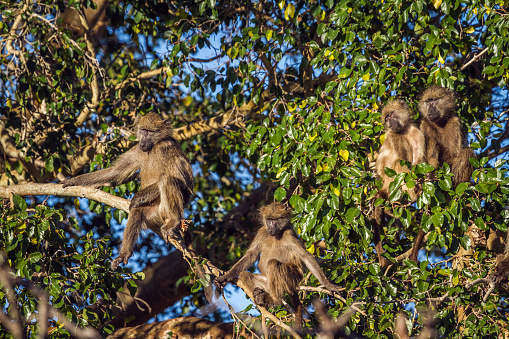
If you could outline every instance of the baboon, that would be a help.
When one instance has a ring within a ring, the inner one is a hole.
[[[228,282],[235,282],[237,275],[253,293],[254,302],[258,305],[264,307],[273,307],[281,304],[285,294],[289,295],[296,312],[295,319],[296,326],[300,327],[302,323],[302,306],[298,297],[298,290],[299,283],[303,276],[304,266],[308,268],[318,279],[327,290],[339,292],[340,287],[332,283],[324,274],[314,256],[306,250],[303,244],[297,236],[291,223],[291,210],[281,203],[275,202],[260,209],[260,217],[262,225],[251,245],[243,257],[225,274],[215,279],[216,283],[222,287]],[[262,274],[253,274],[245,270],[254,264],[259,259],[258,268]]]
[[[452,182],[454,188],[460,183],[469,181],[473,172],[473,168],[469,161],[469,158],[476,158],[474,151],[467,147],[467,142],[466,137],[461,128],[460,120],[456,112],[456,93],[446,88],[434,85],[426,89],[420,96],[419,105],[419,110],[422,115],[422,119],[420,127],[425,136],[426,144],[426,157],[429,164],[435,167],[442,166],[444,162],[449,164],[453,175]]]
[[[389,185],[394,180],[385,174],[385,167],[391,168],[398,173],[409,171],[407,167],[400,164],[400,160],[408,161],[415,165],[426,161],[425,152],[425,139],[423,134],[418,127],[413,123],[411,111],[406,102],[400,99],[396,99],[388,103],[382,110],[382,122],[386,130],[385,140],[380,150],[376,163],[376,171],[379,178],[381,178],[383,186],[376,198],[388,198],[389,194]],[[382,244],[380,234],[383,211],[379,205],[374,208],[373,226],[375,246],[381,267],[385,267],[390,263],[381,255],[383,252]],[[415,201],[420,191],[417,186],[409,190],[404,185],[403,189],[408,191],[412,201]],[[418,248],[416,253],[411,255],[411,260],[417,261]],[[424,235],[421,231],[416,239],[421,237],[421,242]]]
[[[383,187],[379,192],[386,198],[389,194],[389,185],[394,180],[385,174],[385,167],[391,168],[398,173],[409,171],[407,167],[400,164],[400,160],[407,161],[414,165],[425,162],[425,139],[423,134],[419,128],[413,123],[411,111],[406,102],[400,99],[397,99],[388,103],[382,110],[382,123],[387,131],[385,137],[384,143],[380,149],[378,157],[376,161],[376,170],[378,177],[382,178]],[[409,190],[410,196],[413,202],[418,194],[417,190]]]
[[[133,248],[141,230],[147,228],[152,230],[158,234],[167,242],[181,222],[185,205],[188,203],[193,192],[194,181],[190,163],[177,142],[172,136],[173,132],[169,121],[165,121],[157,113],[151,113],[138,118],[136,124],[136,134],[139,140],[139,144],[120,156],[111,167],[65,180],[61,183],[65,186],[100,186],[119,185],[140,177],[141,190],[133,196],[129,209],[129,215],[119,256],[113,262],[111,266],[112,270],[116,269],[120,263],[127,263],[133,252]]]

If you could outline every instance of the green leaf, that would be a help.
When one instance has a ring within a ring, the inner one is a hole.
[[[27,204],[25,200],[21,197],[15,194],[13,194],[12,199],[14,206],[17,210],[24,211],[27,209]]]
[[[456,194],[458,195],[462,195],[468,187],[470,183],[464,182],[459,184],[458,185],[455,190]]]
[[[286,190],[284,188],[280,187],[278,187],[275,192],[274,195],[275,199],[278,201],[282,201],[286,196]]]
[[[359,209],[353,207],[348,209],[345,215],[346,220],[348,223],[352,223],[354,219],[358,217],[361,213]]]

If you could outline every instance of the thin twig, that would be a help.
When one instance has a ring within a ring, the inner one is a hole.
[[[488,51],[488,47],[485,47],[479,54],[475,55],[474,56],[472,59],[462,66],[459,70],[462,71],[467,68],[467,67],[473,63],[478,59],[484,54]]]

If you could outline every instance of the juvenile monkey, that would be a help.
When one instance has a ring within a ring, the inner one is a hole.
[[[434,167],[442,166],[444,162],[449,164],[453,175],[452,182],[454,187],[460,183],[469,181],[473,172],[473,168],[469,162],[469,158],[477,158],[473,150],[467,147],[466,135],[462,132],[460,120],[456,112],[456,93],[446,88],[434,85],[427,89],[421,94],[418,107],[422,115],[422,119],[420,127],[425,136],[426,144],[426,155],[428,163]]]
[[[222,287],[228,282],[235,282],[237,275],[253,292],[254,303],[263,307],[273,307],[281,304],[285,293],[289,295],[296,312],[295,320],[296,326],[302,326],[302,306],[298,297],[298,290],[299,283],[302,279],[305,266],[316,276],[321,284],[328,290],[338,292],[340,287],[332,283],[325,275],[313,255],[307,251],[293,229],[291,222],[291,210],[281,203],[276,202],[260,208],[260,218],[263,225],[245,254],[225,275],[216,278],[216,283]],[[262,274],[253,274],[245,270],[254,264],[259,259],[258,268]]]
[[[386,130],[385,140],[380,150],[375,166],[378,177],[381,178],[383,186],[379,192],[377,197],[388,198],[389,194],[389,185],[394,180],[385,174],[385,167],[391,168],[398,173],[409,171],[407,167],[400,164],[400,160],[408,161],[415,165],[426,161],[425,152],[425,139],[423,134],[420,130],[414,123],[412,119],[412,114],[406,102],[400,99],[396,99],[388,103],[382,110],[382,122]],[[375,245],[381,266],[385,267],[390,263],[381,254],[383,251],[380,235],[381,223],[383,216],[383,212],[381,206],[376,206],[374,210],[374,237]],[[419,193],[418,187],[413,188],[415,189],[408,190],[411,200],[415,201]],[[421,230],[416,239],[416,243],[421,242],[424,234]],[[416,262],[417,258],[418,249],[409,257]]]
[[[386,198],[389,194],[389,185],[394,180],[385,174],[385,167],[391,168],[398,173],[409,171],[407,167],[400,164],[400,160],[407,161],[414,165],[425,162],[425,140],[424,135],[418,127],[414,123],[412,119],[412,114],[406,102],[400,99],[397,99],[388,103],[382,110],[382,122],[386,130],[385,140],[381,148],[375,165],[377,174],[382,179],[383,187],[379,192]],[[409,193],[412,200],[416,199],[418,193],[414,190],[410,190]]]
[[[120,263],[127,263],[133,252],[133,248],[141,230],[147,228],[153,230],[167,242],[180,222],[183,215],[184,208],[193,193],[194,181],[190,163],[177,142],[172,136],[173,132],[169,121],[165,121],[157,113],[150,113],[138,118],[136,124],[136,134],[140,143],[120,156],[111,167],[62,181],[64,187],[71,186],[102,186],[119,185],[140,177],[141,190],[133,196],[129,209],[129,215],[119,256],[113,262],[111,266],[112,270],[116,269]]]

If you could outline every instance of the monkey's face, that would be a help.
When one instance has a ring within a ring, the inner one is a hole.
[[[449,89],[438,86],[431,86],[422,93],[419,103],[419,109],[423,116],[423,118],[429,120],[433,122],[437,122],[442,119],[447,117],[454,112],[455,108],[455,93]]]
[[[278,234],[288,226],[289,219],[287,218],[280,218],[276,219],[264,218],[264,223],[270,236],[275,236]]]
[[[440,111],[438,108],[438,106],[442,98],[431,98],[419,104],[419,106],[424,118],[431,121],[437,121],[440,119],[441,115]]]
[[[385,128],[392,131],[396,133],[400,133],[407,127],[410,122],[411,118],[411,114],[409,109],[407,105],[404,101],[400,100],[395,100],[386,105],[382,111],[382,122]]]
[[[283,204],[279,202],[274,202],[274,203],[260,208],[260,215],[262,223],[266,227],[268,232],[270,236],[275,236],[285,229],[291,226],[291,209],[287,207]]]
[[[154,140],[156,132],[154,131],[144,129],[140,129],[138,139],[139,137],[139,145],[142,151],[145,152],[149,152],[152,148],[156,142]]]

